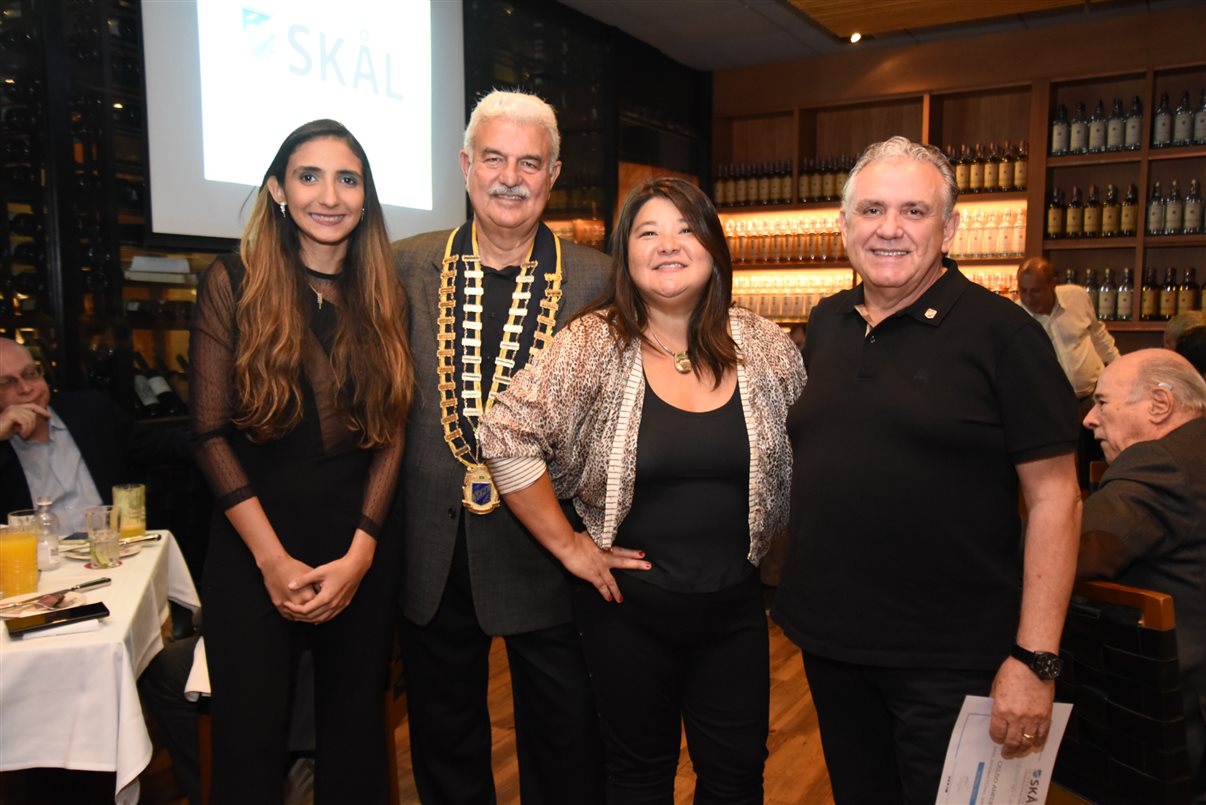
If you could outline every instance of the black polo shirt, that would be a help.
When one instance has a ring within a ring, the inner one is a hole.
[[[879,666],[993,668],[1001,663],[1015,638],[1020,601],[1022,545],[1015,464],[1074,452],[1077,443],[1076,400],[1043,329],[1021,307],[968,281],[948,259],[946,272],[914,304],[882,321],[870,333],[854,305],[863,303],[862,286],[821,301],[810,317],[804,358],[810,382],[787,416],[794,456],[791,550],[772,614],[789,636],[806,651],[838,660]]]

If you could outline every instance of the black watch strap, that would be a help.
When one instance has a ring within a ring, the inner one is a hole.
[[[1015,643],[1010,652],[1010,656],[1024,664],[1042,680],[1047,681],[1057,679],[1062,669],[1062,660],[1058,654],[1040,651],[1036,652],[1030,651]]]

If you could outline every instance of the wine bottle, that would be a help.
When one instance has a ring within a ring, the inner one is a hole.
[[[1200,290],[1196,280],[1196,270],[1193,266],[1185,270],[1182,282],[1178,288],[1177,313],[1186,313],[1197,310],[1199,305]]]
[[[1183,204],[1177,180],[1173,180],[1169,194],[1164,203],[1164,223],[1163,234],[1168,235],[1182,234],[1183,225]]]
[[[1138,193],[1136,185],[1132,183],[1129,187],[1122,204],[1120,217],[1119,234],[1125,237],[1133,237],[1137,231],[1137,223],[1139,214],[1138,205]]]
[[[1064,228],[1065,214],[1061,191],[1053,186],[1047,208],[1046,227],[1046,237],[1052,239],[1064,237]]]
[[[1098,320],[1109,321],[1116,319],[1117,301],[1117,289],[1113,283],[1111,268],[1105,267],[1103,274],[1103,279],[1097,290],[1097,300],[1096,311]]]
[[[1124,149],[1126,116],[1123,110],[1122,99],[1115,96],[1111,113],[1107,122],[1105,147],[1107,151],[1118,151]]]
[[[1163,233],[1165,215],[1164,202],[1159,181],[1154,183],[1152,195],[1148,202],[1147,219],[1147,235],[1159,235]]]
[[[999,189],[999,169],[1000,161],[995,144],[991,143],[987,146],[983,162],[982,192],[995,192]]]
[[[970,174],[971,158],[966,144],[961,144],[958,160],[954,162],[954,168],[956,183],[960,193],[966,193],[970,191]]]
[[[1099,99],[1089,120],[1088,129],[1088,152],[1101,152],[1106,149],[1107,119],[1104,109],[1103,101]]]
[[[1093,310],[1096,311],[1098,304],[1099,286],[1095,269],[1089,267],[1085,272],[1084,289],[1089,297]]]
[[[1096,185],[1090,184],[1084,209],[1083,228],[1083,237],[1090,238],[1102,237],[1102,207]]]
[[[1069,127],[1069,151],[1073,154],[1085,153],[1088,149],[1088,132],[1089,122],[1085,104],[1078,102]]]
[[[1203,201],[1198,180],[1192,179],[1190,183],[1190,189],[1185,199],[1183,216],[1184,222],[1183,230],[1185,234],[1200,234],[1204,231],[1203,214]]]
[[[161,413],[166,416],[178,416],[186,413],[186,409],[182,401],[170,384],[168,377],[158,368],[153,366],[148,369],[146,375],[150,388],[155,394],[161,406]]]
[[[1171,143],[1172,131],[1172,114],[1169,109],[1168,93],[1164,92],[1160,97],[1159,103],[1153,117],[1153,129],[1151,145],[1157,148],[1167,147]]]
[[[1078,186],[1073,185],[1070,198],[1065,211],[1064,236],[1068,238],[1081,238],[1084,234],[1084,209],[1081,198],[1081,192]]]
[[[1017,151],[1014,164],[1014,172],[1013,189],[1016,191],[1023,191],[1027,189],[1028,185],[1028,154],[1027,145],[1025,140],[1020,140]]]
[[[1177,146],[1189,145],[1192,140],[1193,119],[1194,113],[1190,103],[1188,91],[1184,91],[1179,105],[1174,114],[1172,145]]]
[[[1116,290],[1115,311],[1115,319],[1121,321],[1132,321],[1134,300],[1132,270],[1128,267],[1123,269],[1122,278]]]
[[[1141,148],[1141,139],[1143,127],[1143,120],[1142,101],[1136,94],[1133,98],[1125,123],[1124,146],[1125,150],[1137,150]]]
[[[1113,184],[1109,184],[1107,188],[1105,202],[1102,208],[1101,221],[1101,234],[1105,237],[1114,237],[1119,235],[1121,226],[1120,217],[1121,208],[1119,202],[1117,189]]]
[[[1201,101],[1194,115],[1193,128],[1193,143],[1201,145],[1206,144],[1206,89],[1203,89],[1201,95]]]
[[[152,389],[147,374],[148,370],[145,361],[139,353],[134,352],[134,374],[133,381],[136,403],[142,416],[155,417],[162,415],[163,411],[157,395]]]
[[[1157,320],[1159,307],[1159,289],[1156,283],[1156,276],[1155,269],[1149,265],[1144,271],[1141,289],[1141,302],[1140,318],[1144,321],[1152,321]]]
[[[1166,269],[1164,282],[1160,289],[1158,307],[1158,319],[1166,321],[1176,315],[1177,309],[1178,286],[1176,278],[1176,269],[1170,266]]]
[[[1066,105],[1059,104],[1051,129],[1051,146],[1050,153],[1055,156],[1063,155],[1069,152],[1069,128]]]
[[[1000,161],[998,167],[998,189],[1003,192],[1011,191],[1015,188],[1014,179],[1014,166],[1015,162],[1013,149],[1009,142],[1005,141],[1002,145],[1000,155]]]

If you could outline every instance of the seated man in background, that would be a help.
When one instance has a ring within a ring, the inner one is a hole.
[[[1181,337],[1192,329],[1206,325],[1206,314],[1198,310],[1194,310],[1177,314],[1171,317],[1166,324],[1162,336],[1164,349],[1176,350]]]
[[[1103,372],[1094,395],[1095,404],[1084,421],[1100,442],[1110,464],[1097,491],[1085,501],[1077,574],[1081,578],[1101,578],[1172,595],[1174,600],[1188,748],[1196,801],[1206,801],[1206,521],[1206,382],[1184,358],[1166,349],[1146,349],[1122,356]]]
[[[15,510],[32,508],[35,497],[49,496],[62,526],[68,533],[83,530],[83,513],[88,507],[111,503],[112,485],[137,481],[130,464],[169,459],[184,459],[189,455],[185,432],[139,425],[100,391],[67,392],[52,396],[42,368],[23,345],[0,337],[0,518]]]
[[[1186,358],[1202,376],[1206,378],[1206,326],[1197,326],[1183,333],[1176,342],[1175,351],[1180,355]]]

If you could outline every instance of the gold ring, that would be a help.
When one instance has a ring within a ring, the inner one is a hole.
[[[1032,740],[1037,736],[1023,732],[1022,735],[1023,739],[1028,740]]]

